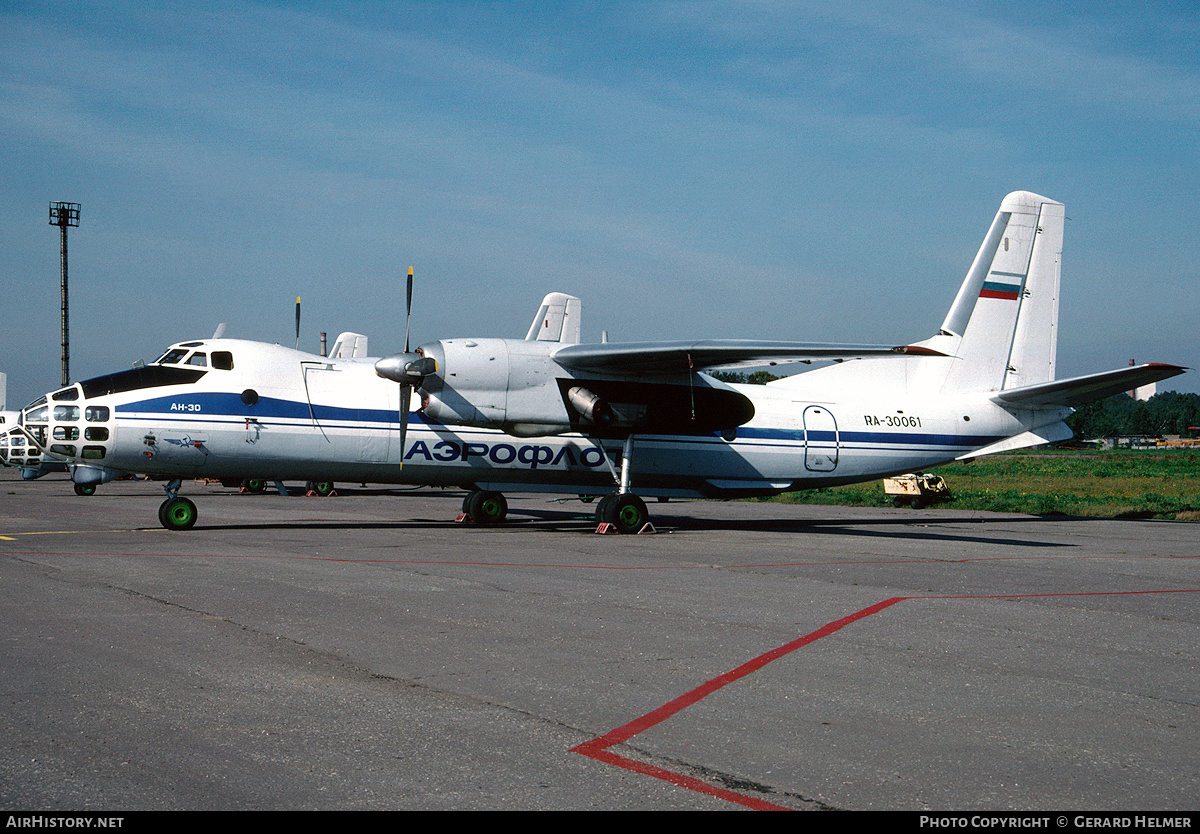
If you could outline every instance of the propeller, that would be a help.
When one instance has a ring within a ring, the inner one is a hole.
[[[301,309],[301,303],[299,295],[296,300],[295,317],[296,344],[296,348],[298,351],[300,344],[300,331]]]
[[[408,272],[406,300],[406,324],[404,353],[382,358],[376,362],[375,369],[378,376],[400,383],[400,439],[402,457],[404,452],[412,392],[423,384],[425,377],[436,372],[437,368],[436,360],[425,357],[419,352],[412,352],[410,345],[410,331],[413,289],[413,269],[410,265]]]

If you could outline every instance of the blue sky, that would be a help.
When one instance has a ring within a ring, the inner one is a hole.
[[[12,408],[59,384],[58,232],[46,222],[50,200],[79,202],[83,221],[70,237],[72,377],[77,380],[154,358],[171,342],[210,335],[224,321],[228,335],[294,344],[294,300],[303,300],[302,347],[316,350],[319,331],[367,333],[374,354],[403,347],[404,273],[415,267],[414,341],[457,336],[523,336],[543,294],[558,289],[584,298],[584,339],[630,340],[726,337],[881,343],[923,339],[938,327],[1004,194],[1017,189],[1039,192],[1067,204],[1059,376],[1123,367],[1132,358],[1197,366],[1197,280],[1200,276],[1200,15],[1191,4],[703,2],[507,3],[72,2],[9,2],[0,7],[0,281],[6,299],[0,353]],[[1159,386],[1200,392],[1200,371]]]

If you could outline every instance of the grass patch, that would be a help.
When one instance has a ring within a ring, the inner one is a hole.
[[[965,509],[1045,515],[1050,514],[1095,517],[1200,520],[1200,455],[1193,451],[1162,452],[1122,450],[1094,451],[1062,450],[1008,452],[967,463],[952,463],[930,470],[944,477],[955,499],[949,506]],[[891,497],[884,494],[881,480],[825,489],[788,493],[770,500],[798,503],[852,506],[891,506]]]

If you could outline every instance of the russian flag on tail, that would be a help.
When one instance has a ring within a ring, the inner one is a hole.
[[[1018,300],[1023,282],[1026,276],[1021,274],[996,272],[992,271],[984,282],[980,294],[980,298],[992,298],[1010,300]]]

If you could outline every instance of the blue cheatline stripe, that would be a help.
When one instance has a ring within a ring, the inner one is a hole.
[[[959,435],[907,432],[809,431],[809,438],[827,445],[836,442],[843,446],[854,444],[893,444],[956,447],[982,447],[1002,439],[1003,435]],[[804,442],[805,434],[804,430],[793,430],[740,427],[737,438],[791,441],[800,445]]]
[[[399,424],[399,412],[389,409],[378,409],[343,407],[317,404],[312,406],[312,413],[308,403],[262,396],[254,406],[246,406],[238,394],[220,392],[182,393],[177,395],[160,397],[115,406],[116,413],[155,413],[171,417],[248,419],[286,419],[311,420],[314,414],[318,421],[344,421],[356,423],[376,423]]]
[[[239,422],[248,418],[311,421],[312,415],[306,402],[263,397],[253,406],[245,406],[237,393],[205,392],[155,398],[116,406],[117,414],[154,414],[142,419],[188,422],[204,421],[218,425]],[[839,431],[808,431],[808,440],[826,445],[837,444],[844,448],[855,446],[934,447],[949,449],[981,448],[1002,439],[1005,435],[959,435],[938,433]],[[319,423],[341,421],[358,426],[381,424],[387,428],[398,427],[399,412],[389,409],[370,409],[317,405],[312,408]],[[770,445],[771,441],[804,446],[806,435],[804,429],[783,429],[743,426],[738,429],[737,443],[747,442],[756,445]],[[479,428],[448,425],[429,421],[414,411],[408,415],[408,423],[461,434],[489,432]],[[641,435],[645,440],[656,439],[680,443],[726,443],[715,436],[663,435]]]

